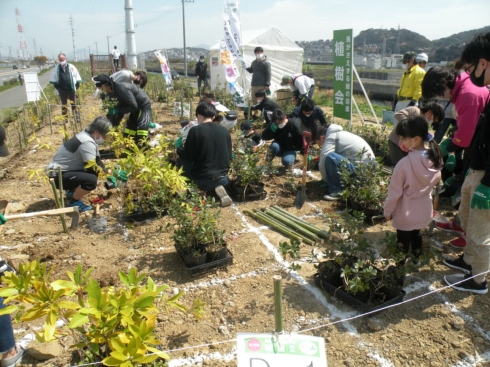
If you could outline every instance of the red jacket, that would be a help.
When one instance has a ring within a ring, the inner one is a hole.
[[[457,114],[457,130],[454,135],[452,142],[457,146],[463,148],[469,147],[476,128],[479,117],[483,110],[490,92],[487,87],[477,87],[472,83],[468,74],[463,72],[456,81],[451,93],[451,101],[455,106]]]

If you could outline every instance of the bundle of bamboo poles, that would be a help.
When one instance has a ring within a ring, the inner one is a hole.
[[[272,206],[269,208],[265,208],[261,210],[254,210],[253,212],[246,210],[244,213],[264,224],[279,232],[290,239],[295,239],[309,245],[320,243],[329,238],[329,233],[310,223],[297,217],[283,209],[277,206]]]

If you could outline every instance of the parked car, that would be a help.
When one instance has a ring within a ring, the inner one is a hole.
[[[22,69],[26,69],[27,68],[24,64],[22,67]]]
[[[13,69],[18,69],[17,65],[13,65],[13,67],[12,65]]]
[[[178,73],[174,70],[171,69],[170,71],[172,80],[178,79],[180,77]]]

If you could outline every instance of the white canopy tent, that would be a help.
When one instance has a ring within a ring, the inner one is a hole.
[[[272,93],[279,89],[284,88],[280,86],[282,76],[289,74],[301,73],[303,60],[303,49],[299,46],[276,27],[272,27],[268,29],[248,31],[244,31],[242,37],[244,59],[248,67],[255,58],[254,51],[255,47],[260,46],[264,49],[264,53],[271,64],[271,71],[272,75],[270,88]],[[209,48],[208,54],[209,58],[210,82],[211,88],[214,89],[218,82],[223,86],[227,85],[220,57],[220,42]],[[245,70],[241,70],[241,63],[236,60],[238,69],[246,75],[246,88],[249,92],[252,74]],[[241,86],[243,82],[241,75],[238,81]]]

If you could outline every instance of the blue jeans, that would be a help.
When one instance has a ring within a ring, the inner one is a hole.
[[[10,315],[4,315],[0,317],[0,355],[10,350],[15,347],[15,342],[12,325]],[[3,298],[0,297],[0,309],[7,307],[3,303]]]
[[[293,150],[294,151],[284,151],[276,141],[274,141],[270,146],[270,151],[273,157],[279,156],[282,157],[282,165],[286,167],[293,165],[295,161],[297,152]]]
[[[330,152],[326,157],[325,162],[325,166],[326,176],[325,181],[327,182],[330,194],[337,194],[343,190],[341,182],[340,173],[341,162],[346,161],[348,162],[347,158],[344,157],[334,152]],[[349,162],[346,166],[352,173],[355,169],[353,164]]]

